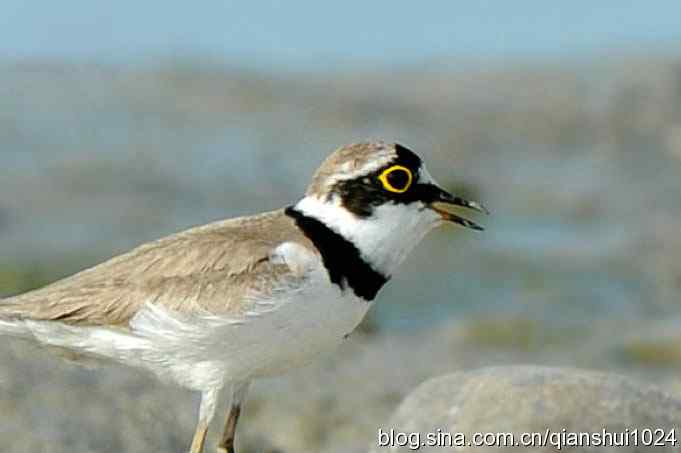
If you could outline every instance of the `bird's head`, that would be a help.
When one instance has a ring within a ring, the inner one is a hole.
[[[297,210],[320,221],[355,245],[367,262],[386,275],[390,275],[409,252],[432,228],[447,222],[452,222],[472,229],[481,230],[480,226],[456,213],[457,209],[465,208],[486,212],[482,205],[451,194],[436,183],[417,154],[400,145],[377,142],[344,146],[330,155],[319,168],[307,190],[305,197],[295,206]]]

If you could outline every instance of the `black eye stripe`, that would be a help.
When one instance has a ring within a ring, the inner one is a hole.
[[[332,194],[340,197],[342,204],[348,211],[361,218],[368,218],[372,216],[376,207],[387,203],[396,204],[407,204],[420,201],[424,195],[422,186],[418,180],[422,166],[422,160],[414,153],[401,145],[395,144],[396,157],[388,165],[368,175],[354,179],[338,181],[332,188],[329,197]],[[382,175],[390,167],[403,167],[407,170],[398,170]],[[411,181],[402,181],[410,177],[407,172],[411,172]],[[386,182],[396,190],[387,189]]]

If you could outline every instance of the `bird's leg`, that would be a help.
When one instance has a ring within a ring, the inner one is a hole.
[[[241,405],[231,405],[229,413],[226,420],[224,430],[218,449],[218,453],[234,453],[234,443],[236,428],[241,410]]]
[[[210,422],[214,415],[219,389],[219,388],[202,392],[199,413],[199,418],[189,453],[203,453],[207,433]]]
[[[199,422],[196,429],[192,442],[190,450],[190,453],[203,453],[204,446],[207,433],[208,429],[208,425],[202,422]]]
[[[226,419],[224,431],[222,435],[221,440],[218,446],[218,453],[235,453],[234,444],[237,424],[241,411],[241,407],[245,398],[248,389],[249,383],[242,383],[234,384],[232,388],[232,399],[229,412]]]

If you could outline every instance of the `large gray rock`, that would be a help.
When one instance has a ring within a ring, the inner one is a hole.
[[[424,446],[427,433],[451,433],[452,442],[462,439],[461,434],[466,436],[466,442],[471,441],[473,433],[513,433],[515,441],[521,442],[521,433],[534,433],[535,438],[542,436],[547,439],[544,446],[536,445],[528,449],[535,452],[557,451],[557,442],[575,440],[573,433],[596,433],[602,437],[604,428],[610,435],[617,433],[613,440],[622,443],[628,439],[620,436],[628,430],[629,452],[648,451],[651,447],[643,445],[651,433],[653,438],[662,437],[665,451],[681,451],[679,441],[670,449],[671,437],[681,436],[681,400],[657,388],[616,375],[581,370],[525,366],[487,368],[452,374],[430,380],[420,386],[406,398],[388,423],[381,427],[383,435],[376,437],[371,448],[371,453],[415,451],[417,446],[420,452],[440,452],[453,450],[439,446]],[[597,446],[593,442],[590,448],[585,445],[569,450],[573,452],[608,452],[623,451],[622,447]],[[480,452],[505,450],[495,445],[471,450]],[[380,440],[385,444],[391,437],[402,446],[378,446]],[[634,429],[638,429],[639,446],[634,445]],[[657,432],[643,432],[647,429],[661,430]],[[531,441],[530,435],[525,435],[524,441]],[[398,437],[398,433],[410,435]]]

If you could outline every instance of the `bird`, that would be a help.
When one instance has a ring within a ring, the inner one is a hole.
[[[139,246],[126,253],[41,288],[0,300],[0,334],[26,338],[50,349],[69,352],[77,357],[102,359],[144,369],[159,378],[201,394],[197,421],[189,452],[203,453],[208,428],[223,397],[229,404],[217,452],[235,453],[236,427],[252,380],[282,374],[336,348],[358,325],[402,261],[430,230],[449,221],[479,231],[482,227],[456,213],[463,207],[488,214],[482,204],[454,195],[437,184],[418,155],[401,144],[373,141],[342,146],[331,153],[316,171],[304,195],[293,204],[275,211],[223,220],[195,227]]]

